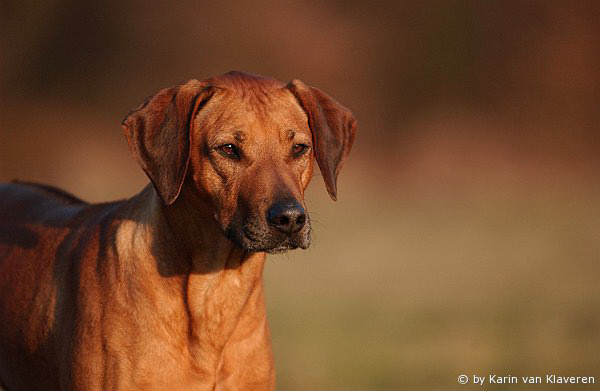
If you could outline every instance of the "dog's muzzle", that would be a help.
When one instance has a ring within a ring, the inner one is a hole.
[[[225,230],[227,237],[245,250],[251,252],[258,252],[279,253],[298,248],[307,249],[310,244],[310,225],[308,215],[300,203],[293,199],[274,202],[267,210],[266,215],[262,219],[255,217],[245,219],[235,218]]]

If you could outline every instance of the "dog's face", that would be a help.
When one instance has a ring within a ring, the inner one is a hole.
[[[191,81],[181,86],[161,91],[125,119],[124,125],[130,146],[139,163],[146,172],[166,205],[173,204],[181,191],[194,193],[201,202],[208,205],[224,234],[243,249],[253,252],[262,251],[274,253],[296,248],[307,248],[310,243],[310,224],[304,201],[304,192],[312,176],[314,157],[319,164],[329,193],[335,199],[337,174],[352,144],[356,123],[350,112],[318,90],[295,81],[286,86],[274,80],[234,72],[202,82]]]
[[[277,85],[265,83],[250,89],[231,83],[223,87],[217,87],[212,97],[198,113],[192,125],[192,140],[189,171],[197,191],[208,196],[211,201],[217,221],[229,238],[248,251],[279,252],[299,247],[307,249],[310,239],[310,225],[303,199],[304,190],[307,186],[312,174],[312,140],[306,114],[290,91]]]

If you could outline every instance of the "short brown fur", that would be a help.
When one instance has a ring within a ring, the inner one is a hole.
[[[356,122],[348,110],[320,91],[295,80],[286,86],[276,80],[235,72],[203,81],[193,81],[160,91],[127,116],[123,124],[134,157],[153,183],[128,200],[102,204],[89,204],[53,187],[24,183],[0,184],[0,383],[9,390],[270,390],[275,388],[274,367],[266,316],[262,275],[266,252],[281,252],[310,244],[310,228],[307,216],[291,223],[271,217],[282,208],[304,214],[304,192],[312,176],[314,155],[333,199],[336,195],[336,178],[342,163],[350,150]]]

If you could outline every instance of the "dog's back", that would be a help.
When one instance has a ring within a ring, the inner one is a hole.
[[[60,210],[64,213],[78,209],[89,204],[84,201],[65,191],[51,186],[34,183],[16,181],[12,183],[0,184],[0,227],[6,228],[6,225],[25,224],[35,221],[37,224],[41,218],[50,211],[54,210],[56,213]],[[63,214],[63,218],[68,216]],[[49,216],[49,220],[54,220]]]
[[[69,226],[69,219],[89,205],[76,197],[62,190],[46,185],[22,182],[15,182],[8,184],[0,184],[0,269],[9,252],[25,251],[36,248],[42,233],[47,233],[46,227],[63,228]]]
[[[58,389],[56,374],[61,370],[47,357],[59,355],[69,346],[59,346],[56,341],[70,341],[68,328],[63,326],[73,324],[63,317],[72,312],[73,303],[66,298],[74,296],[69,291],[76,288],[76,272],[64,273],[66,269],[79,270],[73,255],[78,246],[86,241],[93,222],[111,210],[107,205],[91,205],[64,191],[50,186],[30,183],[0,184],[0,320],[0,385],[3,380],[9,389]],[[24,376],[32,366],[39,369],[35,376]],[[19,378],[26,383],[10,383]]]

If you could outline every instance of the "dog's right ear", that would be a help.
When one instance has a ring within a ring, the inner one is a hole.
[[[170,205],[177,199],[186,175],[190,152],[190,128],[197,112],[208,100],[213,95],[213,89],[196,80],[192,80],[179,86],[164,89],[148,99],[138,108],[129,113],[122,124],[131,150],[134,157],[152,182],[165,205]]]

